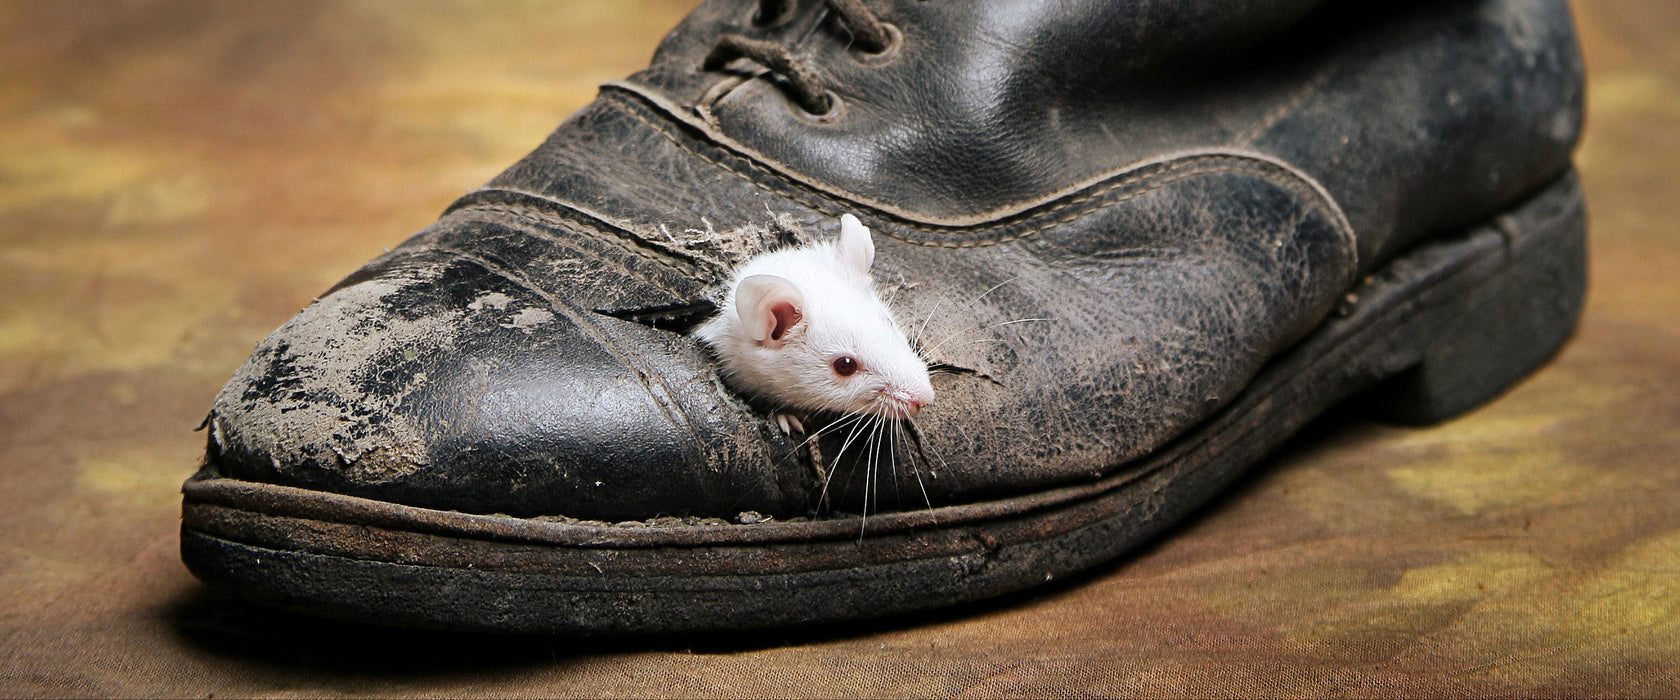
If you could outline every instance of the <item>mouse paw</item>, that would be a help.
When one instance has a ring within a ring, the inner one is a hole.
[[[790,435],[796,432],[804,434],[805,430],[801,420],[797,415],[789,413],[775,413],[775,419],[778,425],[783,432]]]

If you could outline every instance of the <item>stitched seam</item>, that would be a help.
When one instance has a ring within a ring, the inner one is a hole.
[[[1162,178],[1147,188],[1137,190],[1106,201],[1106,205],[1120,204],[1164,188],[1174,183],[1197,176],[1215,174],[1249,174],[1259,177],[1296,195],[1308,195],[1309,200],[1316,200],[1304,187],[1279,182],[1265,176],[1265,168],[1240,164],[1232,164],[1190,169],[1183,172],[1166,172]],[[1051,219],[1029,229],[1009,234],[986,237],[980,240],[952,241],[931,240],[917,243],[946,248],[965,248],[1012,242],[1033,237],[1046,231],[1092,213],[1098,207],[1091,207],[1062,212]],[[1070,200],[1063,206],[1058,206],[1055,210],[1067,210],[1089,201],[1103,197],[1130,183],[1118,183]],[[1315,204],[1312,208],[1324,214],[1328,213],[1323,207]]]
[[[536,209],[518,207],[505,204],[473,203],[461,208],[458,212],[473,211],[481,211],[505,215],[527,223],[563,229],[580,224]],[[634,257],[669,266],[669,261],[661,258],[645,248],[627,240],[622,236],[603,231],[591,226],[585,226],[594,232],[608,234],[595,239]]]
[[[1317,193],[1297,182],[1297,177],[1268,177],[1268,163],[1230,154],[1208,154],[1189,158],[1121,177],[1116,180],[1092,187],[1077,196],[1045,203],[1040,211],[1023,212],[1015,216],[1028,220],[1067,210],[1145,180],[1162,178],[1152,186],[1113,200],[1109,204],[1124,202],[1195,175],[1227,173],[1252,174],[1300,196],[1312,207],[1340,228],[1337,218]],[[987,235],[986,232],[1009,227],[1010,223],[1000,222],[981,227],[940,227],[906,221],[900,217],[875,211],[877,215],[894,220],[899,227],[927,234],[927,238],[907,237],[888,230],[878,232],[910,244],[943,248],[971,248],[1010,242],[1035,235],[1089,213],[1089,208],[1056,216],[1050,221],[1027,231],[1009,235]],[[622,111],[658,132],[681,150],[724,170],[740,175],[747,175],[738,168],[706,154],[669,131],[668,125],[655,122],[643,114],[641,104],[632,104]],[[817,201],[804,196],[809,187],[795,183],[798,192],[775,188],[751,176],[745,176],[747,181],[770,194],[790,199],[818,211],[827,210],[836,203]],[[784,176],[751,159],[734,156],[744,162],[747,168],[771,176],[778,182],[789,182]],[[965,240],[938,240],[935,236],[964,235]],[[614,101],[630,102],[621,96]]]
[[[541,227],[563,227],[567,222],[558,217],[544,217],[543,213],[501,205],[469,205],[449,214],[475,212],[498,213],[523,223],[532,223]],[[603,264],[623,268],[615,261],[587,247],[577,247],[569,245],[539,228],[513,227],[518,232],[555,243],[568,252],[575,252],[578,257],[587,257]],[[601,240],[608,247],[632,254],[636,252],[622,243],[611,240]]]
[[[498,205],[469,205],[450,212],[449,216],[468,211],[487,211],[506,215],[527,222],[553,226],[571,223],[557,217],[545,215],[535,210],[526,210]],[[426,253],[437,253],[456,255],[468,251],[449,245],[441,245],[435,242],[399,247],[382,256],[381,260],[393,261],[414,257]],[[593,238],[609,246],[646,259],[678,274],[687,274],[675,269],[666,261],[654,254],[622,241]],[[525,229],[515,229],[522,233],[558,243],[579,254],[617,267],[629,276],[630,272],[615,262],[586,249],[564,246],[564,242],[542,232]],[[687,298],[687,292],[674,289],[650,280],[636,277],[640,281],[655,287],[675,298]],[[470,253],[475,260],[483,256],[477,253]]]
[[[631,104],[621,110],[651,128],[680,149],[706,162],[737,175],[744,175],[740,169],[724,163],[702,152],[669,131],[669,124],[657,123],[642,114],[643,106],[622,98],[614,98],[616,102]],[[824,202],[805,198],[802,191],[798,194],[773,187],[753,177],[744,178],[756,187],[770,194],[791,199],[805,206],[820,211],[828,208]],[[783,176],[750,159],[742,159],[748,168],[783,182]],[[604,92],[602,97],[608,97]]]
[[[1043,217],[1049,219],[1029,229],[1012,233],[986,235],[984,231],[1008,228],[1009,224],[994,224],[978,231],[972,240],[945,241],[934,239],[916,242],[920,244],[949,248],[965,248],[1011,242],[1033,236],[1091,213],[1098,207],[1083,207],[1086,203],[1104,197],[1116,191],[1155,177],[1161,178],[1150,186],[1110,200],[1106,204],[1118,204],[1150,193],[1182,180],[1199,175],[1227,172],[1245,172],[1259,169],[1237,165],[1216,165],[1201,167],[1208,163],[1199,159],[1192,162],[1174,163],[1156,171],[1135,174],[1091,189],[1077,196],[1048,205],[1044,211],[1024,215],[1024,222]]]
[[[1231,142],[1236,145],[1247,146],[1257,140],[1286,116],[1292,113],[1331,78],[1332,69],[1328,66],[1323,68],[1285,102],[1278,105],[1262,116],[1260,120],[1246,129]]]
[[[801,193],[810,192],[826,198],[820,201],[805,198],[791,191],[774,187],[759,180],[746,177],[753,185],[771,194],[793,200],[808,207],[821,211],[843,199],[776,171],[748,156],[736,153],[721,145],[714,148],[729,154],[732,159],[740,161],[747,168],[767,175],[773,182],[790,184]],[[650,120],[642,111],[650,109],[642,103],[646,98],[634,92],[628,93],[636,99],[603,93],[603,98],[619,102],[624,112],[653,129],[682,150],[729,172],[744,176],[741,168],[727,164],[703,152],[687,141],[673,134],[669,122]],[[1023,211],[1004,217],[1002,221],[978,226],[944,226],[911,221],[901,216],[859,204],[880,216],[897,221],[901,227],[934,235],[944,232],[983,231],[1008,226],[1007,220],[1027,220],[1068,205],[1069,201],[1050,200],[1039,205],[1047,210],[1037,212]],[[1116,181],[1101,185],[1106,191],[1178,169],[1193,166],[1210,159],[1234,157],[1222,154],[1209,154],[1184,159],[1163,165],[1155,164],[1141,172],[1135,172]],[[910,243],[922,245],[941,245],[937,243],[892,236]],[[1087,196],[1075,201],[1080,202],[1087,200]]]
[[[534,209],[502,204],[472,203],[455,210],[452,214],[473,211],[480,211],[504,215],[529,224],[565,229],[575,226],[600,234],[590,238],[633,257],[643,260],[680,275],[692,274],[694,269],[682,270],[669,259],[635,242],[646,240],[634,235],[634,242],[621,235],[579,222],[572,221]],[[552,241],[554,237],[540,231],[531,231],[529,234],[541,236]],[[664,291],[678,297],[685,296],[661,285],[655,285]],[[691,265],[699,265],[694,261],[689,261]]]

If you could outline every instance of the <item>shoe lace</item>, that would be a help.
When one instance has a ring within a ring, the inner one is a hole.
[[[832,97],[814,70],[794,55],[790,49],[777,42],[755,39],[739,34],[727,34],[719,38],[702,63],[702,70],[715,71],[740,58],[749,59],[783,78],[783,83],[791,98],[805,111],[814,114],[827,114],[834,106]],[[867,53],[880,53],[891,46],[892,36],[887,27],[861,0],[823,0],[852,35],[854,46]],[[793,0],[760,0],[755,22],[765,25],[785,15],[792,8]]]

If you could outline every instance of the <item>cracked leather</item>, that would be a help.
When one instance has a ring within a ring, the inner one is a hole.
[[[662,42],[650,66],[570,117],[535,152],[456,204],[436,223],[350,276],[263,341],[214,402],[208,460],[224,476],[467,512],[619,520],[671,515],[730,517],[745,510],[782,518],[811,514],[837,441],[805,449],[773,428],[766,411],[723,386],[710,356],[679,328],[701,315],[730,267],[763,249],[833,235],[839,213],[854,212],[877,232],[876,277],[937,365],[937,398],[899,438],[899,479],[921,476],[920,487],[876,481],[869,509],[914,508],[1004,496],[1108,475],[1187,431],[1238,394],[1265,362],[1320,324],[1357,280],[1400,250],[1487,218],[1564,171],[1581,126],[1581,65],[1565,4],[1519,0],[1441,3],[1188,2],[987,3],[870,2],[899,40],[879,56],[852,49],[848,27],[819,3],[803,2],[773,27],[754,25],[755,2],[706,2]],[[700,67],[716,38],[729,32],[782,43],[810,67],[839,103],[828,115],[806,115],[785,95],[778,76],[743,60],[715,72]],[[860,486],[830,492],[832,506],[858,511],[867,492]]]

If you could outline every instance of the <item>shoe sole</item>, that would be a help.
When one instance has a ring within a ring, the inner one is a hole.
[[[1271,362],[1230,406],[1140,463],[1098,481],[998,501],[871,516],[865,528],[857,519],[673,526],[592,524],[439,511],[215,476],[209,467],[184,485],[181,548],[188,569],[209,585],[256,601],[313,614],[388,625],[511,632],[636,633],[762,628],[887,616],[998,596],[1066,577],[1118,557],[1189,514],[1323,411],[1362,392],[1389,418],[1421,424],[1450,418],[1494,397],[1546,362],[1568,339],[1579,316],[1585,289],[1585,223],[1579,185],[1571,172],[1517,207],[1460,235],[1419,246],[1371,275],[1318,330]]]

